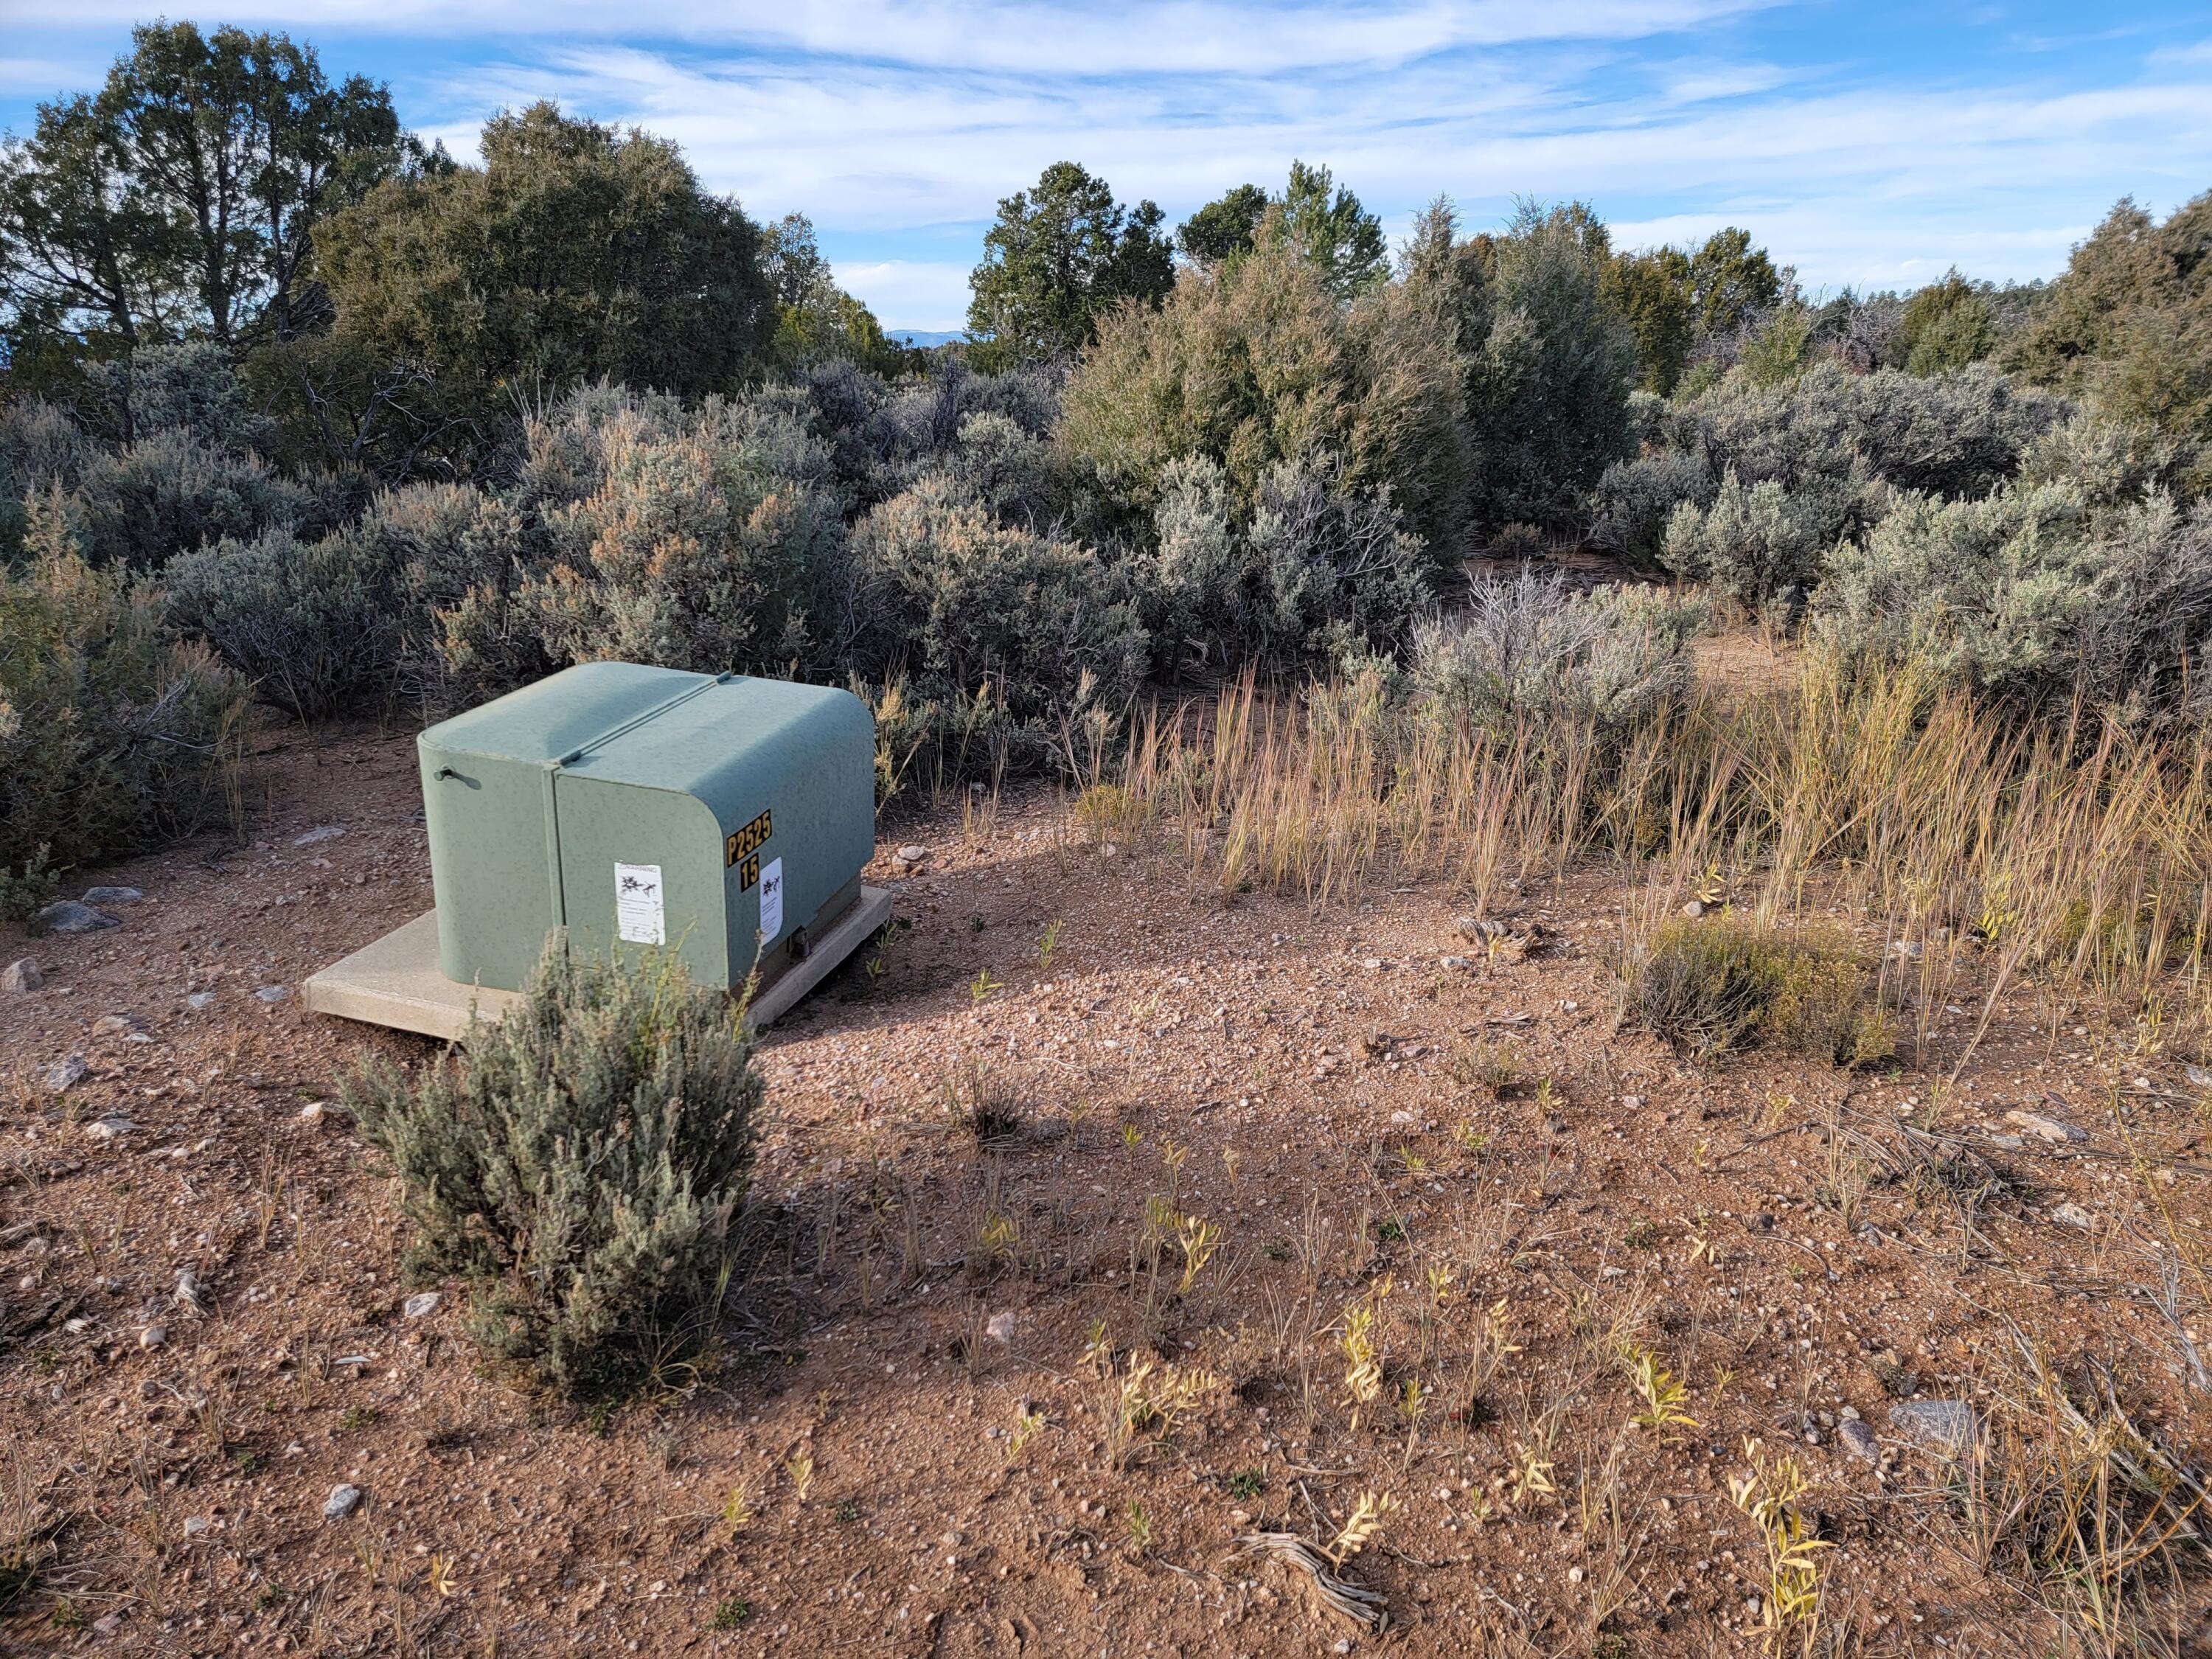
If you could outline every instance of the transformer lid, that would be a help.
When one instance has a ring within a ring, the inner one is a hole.
[[[713,675],[615,661],[576,665],[425,729],[418,740],[425,749],[492,757],[539,765],[567,761],[618,729],[717,682]]]
[[[872,750],[865,707],[849,692],[833,688],[732,674],[660,708],[623,731],[619,741],[595,742],[564,763],[563,772],[615,783],[683,793],[705,804],[726,830],[735,828],[772,804],[769,792],[787,793],[799,778],[848,756],[872,780]]]

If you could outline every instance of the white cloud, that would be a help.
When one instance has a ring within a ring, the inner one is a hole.
[[[1396,63],[1440,52],[1534,41],[1645,39],[1753,9],[1776,0],[1560,0],[1539,9],[1511,0],[1366,0],[1366,3],[1269,5],[1247,0],[1155,0],[1146,5],[1039,5],[1033,0],[848,0],[828,4],[767,3],[765,0],[666,0],[647,6],[609,7],[598,0],[483,0],[460,6],[446,0],[232,0],[222,13],[227,21],[281,25],[300,33],[338,30],[477,39],[622,38],[744,44],[750,48],[955,70],[1091,76],[1133,73],[1273,73],[1292,69]],[[64,15],[72,27],[122,27],[143,15],[139,0],[76,0]],[[65,20],[58,5],[44,21]]]
[[[764,213],[804,208],[823,228],[864,233],[988,219],[996,200],[1063,155],[1082,160],[1127,196],[1152,195],[1178,216],[1237,180],[1278,181],[1293,156],[1326,161],[1394,222],[1442,189],[1488,216],[1516,192],[1592,199],[1602,212],[1694,201],[1685,223],[1747,222],[1817,284],[1903,279],[1917,266],[1960,264],[1996,276],[2054,270],[2092,211],[2127,189],[2153,198],[2191,194],[2212,169],[2212,70],[2163,63],[2142,81],[2073,90],[1878,87],[1803,90],[1771,67],[1715,61],[1639,69],[1596,48],[1565,48],[1533,61],[1423,60],[1387,76],[1341,72],[1216,77],[1196,99],[1184,82],[939,72],[888,64],[839,64],[669,55],[629,47],[574,46],[481,70],[447,95],[482,104],[548,94],[603,118],[632,119],[681,143],[707,179]],[[965,271],[915,264],[931,273],[930,321],[951,318]],[[877,307],[890,321],[926,327],[902,299]]]
[[[61,88],[94,85],[106,71],[106,61],[89,54],[69,58],[0,56],[0,95],[44,100],[52,99]]]
[[[835,267],[838,283],[866,303],[887,326],[935,331],[955,331],[965,326],[969,264],[896,261],[841,262]]]
[[[1499,0],[1372,0],[1341,6],[1237,0],[1150,0],[1124,9],[1018,0],[870,0],[819,6],[688,1],[623,9],[574,0],[240,0],[225,13],[317,38],[333,68],[349,61],[348,32],[420,55],[392,65],[404,118],[465,156],[490,109],[551,95],[574,112],[647,127],[681,143],[704,179],[763,216],[806,210],[829,245],[866,252],[841,274],[891,325],[955,326],[964,309],[967,259],[997,200],[1063,157],[1082,161],[1130,199],[1151,196],[1177,217],[1235,182],[1278,183],[1293,157],[1327,162],[1395,228],[1441,190],[1462,202],[1470,226],[1493,222],[1516,193],[1590,199],[1629,246],[1744,223],[1815,286],[1912,282],[1954,263],[1984,276],[2048,275],[2112,200],[2125,191],[2167,207],[2212,180],[2212,48],[2145,40],[2136,59],[1970,55],[1902,70],[1843,30],[1816,44],[1836,61],[1808,61],[1757,39],[1760,0],[1564,0],[1540,8]],[[98,23],[103,63],[137,0],[55,0],[24,56],[66,58]]]

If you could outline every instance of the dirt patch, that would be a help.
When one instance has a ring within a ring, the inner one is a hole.
[[[97,876],[146,892],[108,932],[0,945],[43,965],[44,988],[0,1000],[0,1419],[28,1583],[3,1627],[20,1644],[164,1653],[1302,1653],[1338,1649],[1700,1654],[1759,1645],[1776,1588],[1760,1533],[1730,1486],[1787,1451],[1802,1466],[1825,1628],[1873,1654],[2049,1647],[2057,1589],[2029,1582],[1934,1438],[2005,1424],[2039,1353],[2087,1401],[2100,1376],[2158,1468],[2191,1468],[2203,1448],[2201,1091],[2154,1029],[2121,1030],[2023,989],[1999,1006],[1963,1074],[1948,1080],[1980,1007],[1911,1011],[1928,1043],[1891,1071],[1856,1074],[1754,1054],[1705,1070],[1613,1024],[1620,893],[1602,874],[1529,883],[1498,909],[1507,933],[1462,938],[1447,886],[1382,892],[1316,914],[1291,897],[1218,892],[1164,852],[1079,836],[1048,794],[968,804],[886,834],[933,849],[919,873],[877,864],[906,925],[767,1036],[773,1126],[759,1173],[758,1257],[711,1369],[599,1417],[528,1398],[477,1365],[459,1285],[410,1314],[395,1204],[380,1162],[331,1107],[333,1079],[366,1050],[419,1065],[434,1045],[304,1015],[288,987],[430,902],[410,741],[360,731],[283,746],[252,844],[142,860]],[[1365,1492],[1387,1512],[1340,1573],[1389,1609],[1379,1637],[1325,1609],[1312,1575],[1237,1540],[1279,1531],[1330,1547]],[[2189,1580],[2160,1593],[2168,1645],[2196,1640],[2201,1601]],[[1005,1115],[979,1139],[961,1096],[981,1085]],[[58,1095],[45,1074],[73,1054],[86,1073]]]

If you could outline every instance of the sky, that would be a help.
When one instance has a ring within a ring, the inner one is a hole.
[[[680,143],[705,181],[763,219],[806,212],[841,281],[892,328],[957,329],[964,318],[968,276],[998,201],[1063,158],[1105,177],[1122,200],[1155,199],[1174,221],[1244,180],[1279,188],[1293,158],[1331,166],[1396,236],[1441,192],[1471,230],[1496,225],[1522,197],[1589,201],[1625,247],[1683,241],[1741,224],[1811,290],[1916,287],[1953,267],[1991,280],[2048,277],[2122,195],[2162,214],[2212,185],[2212,8],[2203,4],[1890,3],[1888,0],[1489,0],[1270,6],[1238,0],[1146,0],[1115,7],[1018,0],[241,0],[220,12],[172,11],[202,23],[281,28],[318,46],[325,70],[386,81],[404,123],[468,160],[486,114],[544,96],[596,119],[641,125]],[[27,132],[43,99],[96,85],[148,9],[120,0],[0,0],[0,126]]]

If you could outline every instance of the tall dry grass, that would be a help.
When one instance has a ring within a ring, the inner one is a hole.
[[[1202,712],[1156,710],[1132,723],[1116,813],[1155,826],[1194,868],[1228,890],[1268,888],[1323,906],[1380,884],[1444,878],[1480,910],[1533,878],[1594,868],[1614,872],[1625,885],[1624,937],[1638,939],[1694,893],[1716,888],[1772,921],[1839,907],[1875,930],[1923,1012],[1966,995],[1989,1009],[2024,975],[2151,1010],[2205,1012],[2212,891],[2212,745],[2200,730],[2146,736],[2082,708],[2039,722],[1983,705],[1912,667],[1856,678],[1816,653],[1790,685],[1743,693],[1707,685],[1683,704],[1623,731],[1571,718],[1526,717],[1500,730],[1474,725],[1392,695],[1376,673],[1273,695],[1248,678]]]

